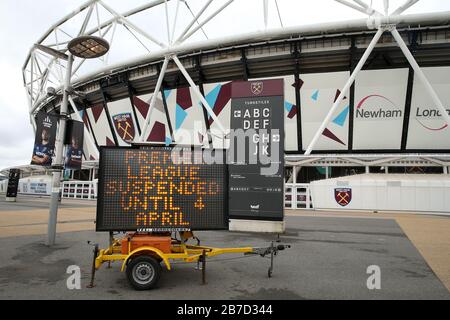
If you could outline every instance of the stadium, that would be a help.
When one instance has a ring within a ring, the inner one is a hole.
[[[84,122],[84,140],[83,169],[67,172],[62,190],[63,198],[96,198],[99,152],[100,146],[127,146],[140,141],[164,145],[186,143],[207,148],[222,146],[227,140],[214,132],[230,129],[231,82],[281,78],[285,85],[285,107],[282,111],[285,121],[286,209],[319,208],[320,193],[313,197],[311,187],[313,182],[321,181],[347,187],[353,179],[361,184],[366,180],[389,193],[389,187],[415,185],[420,180],[429,195],[424,202],[432,202],[433,195],[427,186],[443,197],[442,204],[413,209],[448,213],[450,205],[444,198],[449,198],[450,134],[446,116],[404,53],[392,31],[396,29],[450,115],[450,12],[407,15],[402,13],[418,1],[408,1],[392,15],[383,16],[371,8],[358,6],[347,1],[337,1],[342,5],[367,13],[368,17],[330,23],[284,26],[277,1],[258,2],[258,17],[265,23],[262,30],[242,29],[240,33],[210,39],[203,28],[220,17],[220,23],[246,19],[244,11],[240,17],[227,16],[228,7],[239,6],[241,1],[203,2],[197,10],[191,8],[188,1],[170,1],[154,0],[120,13],[102,1],[89,1],[50,27],[31,49],[23,67],[24,84],[28,95],[30,120],[36,130],[36,118],[39,113],[59,115],[64,88],[64,73],[70,70],[69,118]],[[46,47],[67,55],[67,43],[78,33],[106,38],[111,46],[111,55],[118,49],[121,59],[111,62],[108,57],[90,61],[78,58],[70,68],[65,60],[51,55]],[[21,168],[20,193],[45,195],[51,192],[49,172],[39,167],[26,165]],[[161,16],[158,32],[146,30],[139,22],[145,21],[145,16]],[[189,14],[188,27],[177,26],[181,32],[177,39],[175,32],[178,17],[182,17],[182,10]],[[169,31],[168,5],[175,15],[172,35]],[[278,20],[280,27],[268,27],[269,16]],[[370,210],[379,209],[378,200]],[[348,83],[354,74],[356,81]],[[348,90],[342,91],[347,84],[351,85]],[[334,113],[328,114],[334,103]]]
[[[27,2],[1,2],[0,16],[11,26],[21,20],[20,28],[2,33],[10,47],[1,65],[6,67],[0,106],[11,114],[2,128],[2,160],[8,168],[0,169],[0,219],[0,299],[143,300],[166,314],[191,315],[197,300],[215,300],[221,305],[200,311],[206,318],[229,305],[229,315],[243,314],[234,303],[272,307],[272,300],[283,301],[279,309],[273,302],[274,313],[282,311],[289,300],[297,310],[299,300],[410,300],[450,299],[450,88],[450,4],[431,0],[327,0],[305,1],[281,0],[84,0]],[[17,98],[17,84],[25,86],[22,104]]]

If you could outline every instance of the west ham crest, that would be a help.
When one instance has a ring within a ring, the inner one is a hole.
[[[260,95],[263,91],[263,82],[253,82],[255,83],[251,83],[251,90],[254,95]]]
[[[348,188],[341,188],[339,189],[335,189],[335,199],[338,204],[343,207],[344,207],[348,206],[351,202],[352,200],[352,189]]]
[[[135,137],[135,130],[134,125],[131,114],[129,113],[122,113],[124,114],[120,114],[113,117],[114,124],[117,132],[120,137],[124,142],[129,143],[133,141]]]

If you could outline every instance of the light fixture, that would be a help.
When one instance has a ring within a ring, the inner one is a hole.
[[[100,57],[104,55],[109,51],[110,47],[108,42],[104,39],[99,37],[93,36],[82,36],[74,39],[70,41],[68,45],[68,49],[72,55],[80,58],[87,59],[91,59]]]

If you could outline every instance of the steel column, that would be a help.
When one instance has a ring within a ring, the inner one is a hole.
[[[167,68],[169,62],[169,58],[167,56],[164,61],[162,69],[161,69],[160,73],[151,101],[148,114],[145,123],[141,136],[139,140],[140,142],[144,142],[147,138],[147,134],[150,124],[152,112],[154,108],[156,103],[157,95],[159,94],[161,87]]]
[[[401,14],[415,4],[421,0],[407,0],[405,4],[401,6],[396,10],[391,14],[393,15],[399,15]]]
[[[419,78],[431,96],[435,104],[438,108],[442,114],[442,117],[447,124],[450,125],[450,116],[448,113],[439,97],[429,81],[415,59],[397,29],[393,28],[391,32],[394,38],[400,47],[405,56]]]
[[[62,103],[60,109],[60,122],[58,134],[56,138],[56,157],[54,166],[60,167],[53,172],[52,181],[52,189],[49,214],[47,238],[46,244],[49,246],[55,245],[56,235],[58,205],[60,192],[63,161],[63,146],[66,129],[66,119],[68,111],[69,93],[72,71],[72,69],[74,58],[70,53],[66,69],[66,76],[64,86]]]
[[[373,39],[355,69],[351,76],[347,82],[338,98],[330,110],[328,114],[319,128],[309,146],[305,154],[306,156],[311,154],[319,139],[331,120],[336,110],[339,106],[345,96],[354,82],[358,74],[362,69],[367,60],[381,37],[384,32],[384,28],[379,28]]]
[[[302,122],[302,116],[301,99],[300,86],[295,85],[295,92],[297,112],[296,122],[297,128],[297,151],[302,153],[303,149],[303,145]],[[300,62],[301,46],[301,42],[295,42],[294,45],[294,50],[293,54],[295,59],[295,71],[294,73],[295,83],[298,84],[300,83]]]
[[[224,135],[226,134],[226,130],[225,128],[219,119],[216,115],[211,107],[199,90],[194,82],[180,61],[177,56],[173,56],[174,61],[193,90],[197,97],[201,101],[203,105],[207,110],[211,117],[216,123],[217,124]]]

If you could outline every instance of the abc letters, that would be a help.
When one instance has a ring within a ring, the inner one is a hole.
[[[262,144],[261,151],[263,155],[269,156],[268,144],[270,144],[271,136],[268,132],[268,129],[270,129],[270,122],[271,112],[270,108],[265,108],[261,109],[251,108],[243,110],[243,130],[251,130],[249,129],[257,130],[262,130],[267,132],[265,133],[255,133],[252,137],[252,142],[255,146],[255,150],[253,154],[257,156],[259,149],[257,144]],[[246,105],[264,104],[268,104],[268,101],[260,101],[256,103],[254,102],[247,102]]]

